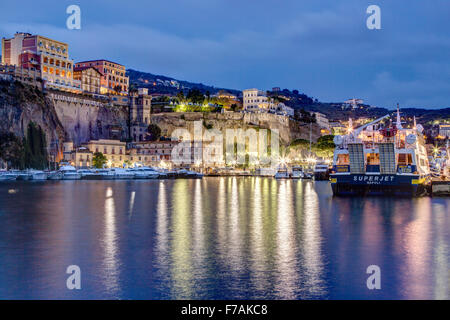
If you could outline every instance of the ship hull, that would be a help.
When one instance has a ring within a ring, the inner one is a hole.
[[[373,195],[381,195],[404,196],[411,197],[420,196],[426,193],[429,185],[429,181],[428,177],[421,177],[417,175],[379,174],[381,175],[355,174],[342,175],[338,174],[331,174],[331,185],[334,196],[352,196],[356,195],[360,196]]]

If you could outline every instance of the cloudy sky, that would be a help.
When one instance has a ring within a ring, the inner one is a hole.
[[[0,37],[11,37],[17,30],[40,34],[68,43],[71,57],[76,61],[103,58],[119,62],[130,68],[169,76],[180,79],[236,89],[254,88],[269,89],[275,86],[299,90],[322,101],[341,101],[351,98],[362,98],[369,104],[391,108],[398,102],[403,106],[434,108],[450,106],[450,0],[393,0],[383,1],[345,0],[172,0],[120,1],[108,0],[72,1],[23,0],[19,2],[1,1]],[[66,25],[66,7],[75,3],[81,7],[81,30],[67,30]],[[381,9],[381,30],[370,30],[366,27],[367,7],[376,3]]]

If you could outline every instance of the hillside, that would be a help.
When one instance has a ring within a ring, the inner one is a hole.
[[[239,90],[223,88],[220,88],[200,83],[195,83],[183,80],[179,80],[169,77],[161,75],[156,75],[151,73],[138,71],[137,70],[129,69],[126,75],[130,77],[130,84],[140,88],[144,87],[149,89],[149,93],[154,93],[176,95],[176,93],[182,90],[186,92],[192,89],[197,89],[204,93],[209,92],[211,95],[223,90],[238,96],[241,92]]]

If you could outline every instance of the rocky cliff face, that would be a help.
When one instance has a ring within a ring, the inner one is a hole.
[[[4,131],[13,132],[16,136],[21,137],[25,136],[28,125],[31,121],[41,127],[45,133],[48,149],[61,150],[62,144],[64,140],[65,134],[63,126],[59,120],[54,106],[51,100],[46,97],[38,88],[20,83],[16,81],[13,82],[1,80],[0,83],[0,131]]]
[[[151,122],[158,125],[162,131],[162,135],[170,136],[173,131],[178,128],[185,128],[193,134],[194,121],[200,121],[204,124],[203,129],[212,128],[217,129],[223,132],[227,129],[235,129],[239,128],[245,130],[250,128],[279,129],[281,143],[287,145],[295,139],[305,139],[309,140],[309,125],[292,120],[285,117],[272,114],[257,114],[231,113],[206,113],[192,112],[190,113],[166,113],[152,114]],[[312,138],[315,142],[320,136],[320,128],[315,124],[312,125]]]
[[[69,96],[72,100],[53,99],[57,115],[63,126],[66,134],[65,139],[72,142],[77,146],[90,140],[97,139],[119,139],[124,140],[127,138],[128,130],[127,119],[128,121],[128,111],[127,107],[119,106],[112,106],[98,102],[94,105],[89,104],[92,100]],[[61,98],[61,93],[57,95]],[[67,95],[62,96],[67,97]]]

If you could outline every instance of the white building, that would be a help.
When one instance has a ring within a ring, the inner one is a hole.
[[[266,93],[257,89],[247,89],[243,91],[243,108],[245,112],[256,112],[261,111],[261,109],[268,111],[270,107],[270,100],[267,96]]]
[[[328,130],[330,130],[330,125],[328,120],[324,114],[318,112],[314,112],[315,117],[318,125],[319,127]]]

